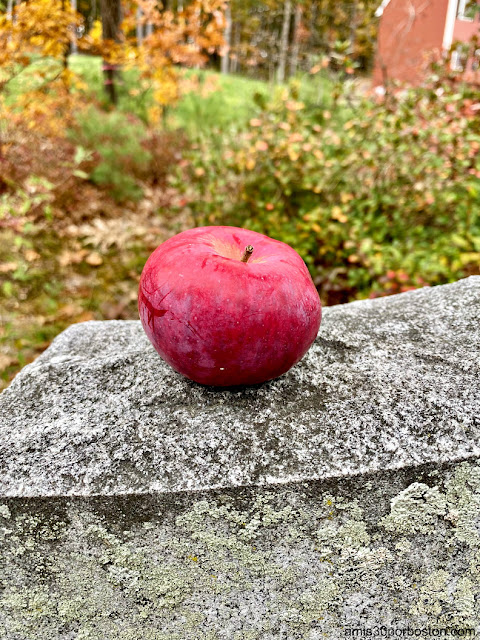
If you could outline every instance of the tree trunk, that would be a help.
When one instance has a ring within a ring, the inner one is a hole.
[[[299,50],[299,31],[302,14],[302,7],[297,4],[295,8],[294,19],[294,29],[293,40],[292,53],[290,63],[290,75],[292,76],[296,74],[298,66]]]
[[[231,63],[231,69],[230,69],[232,73],[236,73],[239,67],[238,58],[238,47],[240,43],[240,25],[236,22],[234,30],[234,41],[235,55]]]
[[[8,0],[6,10],[6,17],[8,20],[12,20],[13,6],[13,0]]]
[[[316,46],[316,24],[318,11],[318,7],[317,2],[313,2],[310,12],[309,29],[309,40],[308,45],[310,50]]]
[[[102,29],[102,35],[104,40],[113,40],[118,41],[120,36],[121,10],[121,0],[101,0],[100,5],[101,9]],[[116,79],[116,65],[109,63],[105,59],[103,63],[104,79],[104,83],[105,89],[113,105],[117,103],[117,97],[115,81]]]
[[[356,3],[353,3],[352,8],[352,13],[350,21],[350,39],[351,55],[354,56],[354,52],[356,43],[356,26],[357,10]]]
[[[75,23],[73,26],[73,37],[71,45],[71,53],[73,54],[77,54],[78,52],[77,35],[77,27]],[[71,7],[73,11],[77,12],[77,0],[71,0]]]
[[[226,7],[225,17],[226,21],[225,36],[225,47],[224,52],[221,59],[221,73],[228,74],[229,70],[229,59],[231,46],[232,32],[232,20],[230,4],[229,2]]]
[[[284,12],[282,29],[280,41],[280,47],[279,60],[277,74],[277,81],[282,84],[285,80],[286,65],[288,52],[289,36],[290,23],[291,17],[292,5],[291,0],[285,0],[284,7]]]
[[[64,72],[68,70],[68,59],[70,52],[70,48],[68,47],[63,48],[62,60]],[[68,91],[68,74],[64,73],[64,83]],[[62,11],[65,11],[66,7],[65,5],[66,1],[67,0],[62,0],[61,5]],[[15,0],[15,7],[19,4],[18,0]]]
[[[96,0],[92,0],[91,9],[88,19],[89,30],[92,28],[95,21],[97,17],[97,4]]]
[[[136,33],[137,45],[139,48],[142,44],[143,40],[143,24],[141,23],[141,19],[143,14],[142,10],[139,6],[137,9],[136,16]]]

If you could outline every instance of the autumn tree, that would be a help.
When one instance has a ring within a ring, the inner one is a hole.
[[[153,104],[149,112],[150,120],[159,121],[166,106],[175,102],[179,95],[179,77],[177,66],[203,66],[210,56],[222,47],[225,24],[223,0],[191,0],[180,10],[163,10],[156,0],[98,0],[101,23],[94,21],[90,30],[85,15],[90,15],[91,7],[85,0],[76,0],[82,14],[76,12],[74,0],[30,0],[7,7],[8,11],[0,14],[0,105],[3,111],[2,128],[21,121],[31,123],[37,128],[48,127],[53,131],[67,128],[75,113],[95,100],[88,87],[69,67],[67,59],[73,43],[77,42],[79,51],[103,57],[105,90],[113,104],[118,98],[116,82],[119,68],[135,68],[143,93],[150,87]],[[11,96],[9,89],[13,80],[25,71],[24,80]],[[136,35],[139,8],[141,12],[142,40],[138,43]],[[134,87],[129,90],[133,97],[141,92]]]
[[[60,0],[32,0],[8,6],[5,14],[0,14],[0,106],[2,114],[2,133],[5,138],[7,128],[21,122],[29,126],[52,128],[58,127],[58,121],[64,118],[67,125],[72,103],[76,98],[71,92],[72,74],[64,63],[77,27],[82,22],[81,17],[72,9],[71,5]],[[18,86],[23,86],[25,90],[18,92]],[[16,90],[10,89],[16,80]],[[18,82],[21,75],[22,83]]]
[[[178,66],[190,67],[206,65],[211,55],[223,48],[225,23],[224,14],[225,4],[224,0],[193,0],[180,11],[161,8],[155,0],[139,0],[131,4],[122,21],[123,45],[117,62],[138,69],[142,82],[150,84],[153,91],[154,105],[150,110],[151,120],[160,120],[164,108],[178,99],[179,93]],[[142,32],[141,42],[137,36],[139,27],[151,25],[148,30]]]

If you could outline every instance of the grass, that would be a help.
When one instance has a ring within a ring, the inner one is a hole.
[[[203,96],[197,92],[188,92],[175,107],[170,110],[168,121],[168,126],[184,128],[191,137],[202,133],[207,134],[214,129],[222,130],[228,127],[243,127],[256,112],[255,100],[257,96],[267,97],[272,88],[263,82],[227,75],[223,75],[209,71],[195,72],[199,79],[199,85],[200,89],[211,86],[212,90]]]
[[[166,112],[165,125],[171,129],[183,128],[191,138],[232,127],[241,128],[258,112],[260,103],[268,98],[275,90],[281,90],[281,85],[274,86],[263,81],[251,79],[235,75],[225,75],[209,70],[192,70],[178,69],[187,86],[191,86],[193,90],[187,91],[176,105],[168,108]],[[311,106],[319,106],[323,109],[332,107],[332,83],[326,74],[313,76],[305,74],[298,77],[299,99]],[[131,96],[130,91],[138,86],[138,73],[134,70],[127,70],[122,73],[122,82],[119,87],[119,108],[123,111],[136,114],[145,120],[151,101],[151,92],[147,91],[137,96]],[[81,76],[100,98],[104,98],[101,70],[101,59],[97,57],[78,55],[69,57],[70,68]]]
[[[208,135],[213,131],[233,127],[241,128],[251,118],[255,116],[259,104],[282,86],[234,75],[226,75],[210,70],[187,70],[179,68],[178,72],[184,81],[184,85],[193,89],[186,92],[176,105],[167,108],[164,124],[171,129],[182,128],[189,136]],[[152,92],[148,88],[139,92],[139,72],[134,69],[123,70],[117,87],[118,95],[118,108],[127,113],[134,113],[147,123],[148,117],[148,110],[152,103]],[[8,93],[13,97],[26,89],[31,89],[44,83],[46,77],[54,77],[61,69],[61,62],[55,59],[34,59],[30,65],[8,83]],[[100,57],[83,55],[70,55],[68,59],[69,68],[80,76],[104,106],[108,106],[107,98],[103,88],[102,61]],[[332,105],[332,83],[326,74],[313,76],[305,74],[297,76],[299,90],[299,99],[311,106],[319,106],[329,109]]]
[[[214,128],[220,128],[236,124],[241,126],[251,117],[254,106],[254,98],[256,94],[268,95],[270,88],[264,82],[233,76],[224,76],[212,71],[178,69],[186,84],[194,90],[186,92],[177,105],[167,109],[166,123],[169,128],[181,128],[191,135],[209,131]],[[130,91],[138,87],[138,73],[134,70],[123,71],[119,92],[119,107],[122,111],[135,113],[145,120],[147,110],[151,103],[151,92],[147,90],[139,95],[131,95]],[[70,68],[81,76],[100,98],[104,98],[101,70],[101,59],[97,57],[78,55],[69,57]]]

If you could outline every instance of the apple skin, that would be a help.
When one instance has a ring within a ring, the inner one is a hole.
[[[198,383],[220,387],[257,384],[280,376],[300,360],[316,338],[321,320],[321,301],[306,266],[299,254],[287,244],[250,230],[225,226],[210,226],[189,229],[165,241],[149,257],[142,272],[139,288],[139,315],[146,334],[161,357],[178,372]],[[248,262],[240,261],[248,244],[254,248]]]

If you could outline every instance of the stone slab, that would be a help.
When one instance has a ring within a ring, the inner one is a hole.
[[[185,380],[159,359],[136,322],[92,322],[70,327],[0,395],[0,639],[11,640],[333,640],[349,637],[471,637],[480,632],[480,466],[479,456],[480,276],[453,284],[326,309],[318,338],[306,357],[283,378],[250,389],[213,390]]]
[[[264,484],[353,475],[432,462],[462,460],[478,456],[480,449],[480,421],[478,384],[480,376],[480,277],[472,277],[458,283],[325,309],[324,318],[317,341],[302,362],[281,378],[254,388],[219,390],[203,387],[187,380],[169,368],[151,347],[138,322],[90,322],[71,326],[40,358],[24,369],[0,398],[0,495],[84,495],[195,490],[252,484]]]
[[[453,284],[417,290],[386,298],[367,300],[325,309],[318,338],[302,361],[281,378],[255,387],[227,390],[203,387],[180,376],[159,358],[137,321],[88,322],[71,326],[33,363],[25,367],[0,397],[0,496],[107,495],[197,490],[248,485],[261,485],[350,476],[434,462],[439,463],[475,459],[480,454],[480,276],[474,276]]]

